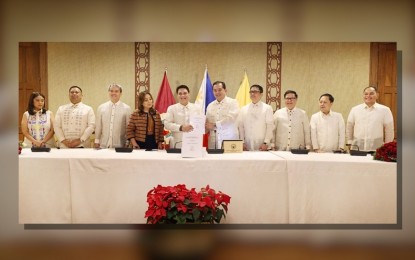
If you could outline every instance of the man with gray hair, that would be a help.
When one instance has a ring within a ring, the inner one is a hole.
[[[108,88],[108,92],[110,100],[100,105],[97,110],[95,133],[95,141],[94,148],[105,148],[124,147],[127,139],[126,136],[126,128],[128,124],[131,113],[131,108],[126,104],[120,101],[122,93],[122,86],[118,84],[111,84]]]

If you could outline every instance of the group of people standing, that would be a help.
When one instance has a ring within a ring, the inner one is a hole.
[[[391,110],[387,107],[377,103],[378,94],[376,87],[366,87],[363,91],[364,103],[352,108],[345,125],[342,115],[331,110],[335,97],[327,93],[321,95],[319,99],[320,111],[312,115],[310,122],[305,111],[296,107],[298,96],[294,90],[287,90],[284,94],[285,106],[274,113],[272,107],[262,102],[263,87],[257,84],[251,86],[249,91],[251,103],[241,108],[236,100],[228,97],[225,82],[217,81],[212,84],[215,100],[207,106],[205,130],[209,135],[208,148],[217,148],[218,134],[226,130],[228,139],[240,139],[244,141],[243,149],[249,151],[260,151],[275,150],[288,151],[294,148],[312,149],[316,152],[329,152],[345,148],[346,143],[357,146],[360,150],[373,151],[384,143],[394,140],[394,125]],[[129,106],[121,101],[122,85],[112,83],[108,88],[109,100],[98,107],[96,115],[91,107],[82,102],[83,92],[79,86],[70,86],[69,91],[70,103],[59,107],[55,115],[45,107],[45,95],[35,91],[30,97],[27,110],[24,114],[21,122],[24,144],[29,147],[46,147],[77,148],[90,147],[90,136],[95,132],[94,149],[130,146],[137,149],[163,149],[164,137],[164,128],[172,132],[172,142],[170,146],[181,147],[182,133],[194,130],[189,120],[191,115],[200,115],[202,111],[199,106],[190,102],[190,89],[185,85],[180,85],[176,89],[178,103],[169,107],[163,120],[154,106],[154,100],[150,92],[144,91],[138,94],[138,107],[133,113]]]

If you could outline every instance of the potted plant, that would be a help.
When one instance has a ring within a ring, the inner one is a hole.
[[[393,142],[386,143],[377,149],[374,155],[374,159],[388,162],[396,162],[397,160],[397,145],[396,141],[391,141]]]
[[[159,185],[148,192],[147,196],[148,208],[145,215],[148,224],[172,224],[201,223],[220,223],[222,217],[226,218],[226,214],[228,210],[228,206],[231,197],[221,191],[217,192],[208,185],[197,192],[195,188],[187,189],[183,183],[175,186],[163,186]]]

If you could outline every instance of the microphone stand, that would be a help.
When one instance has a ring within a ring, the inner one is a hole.
[[[215,136],[215,145],[214,147],[216,148],[212,149],[207,149],[207,153],[210,154],[220,154],[224,153],[224,150],[222,149],[217,149],[217,132],[218,131],[214,130]]]
[[[176,148],[176,145],[180,143],[182,143],[182,141],[177,142],[175,143],[173,148],[170,148],[166,150],[168,154],[169,153],[181,153],[181,148]]]

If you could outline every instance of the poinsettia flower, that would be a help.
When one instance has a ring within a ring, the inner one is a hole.
[[[151,224],[164,223],[181,223],[192,222],[199,223],[204,222],[215,223],[219,223],[228,211],[227,205],[230,203],[230,197],[222,192],[217,192],[208,185],[197,192],[195,188],[187,189],[184,184],[179,184],[175,186],[164,186],[158,185],[147,193],[147,201],[149,206],[144,216],[147,218],[147,223]]]
[[[396,162],[397,160],[397,145],[396,141],[392,141],[394,142],[390,142],[383,145],[377,149],[374,155],[374,159],[377,160],[381,160],[387,162]]]

